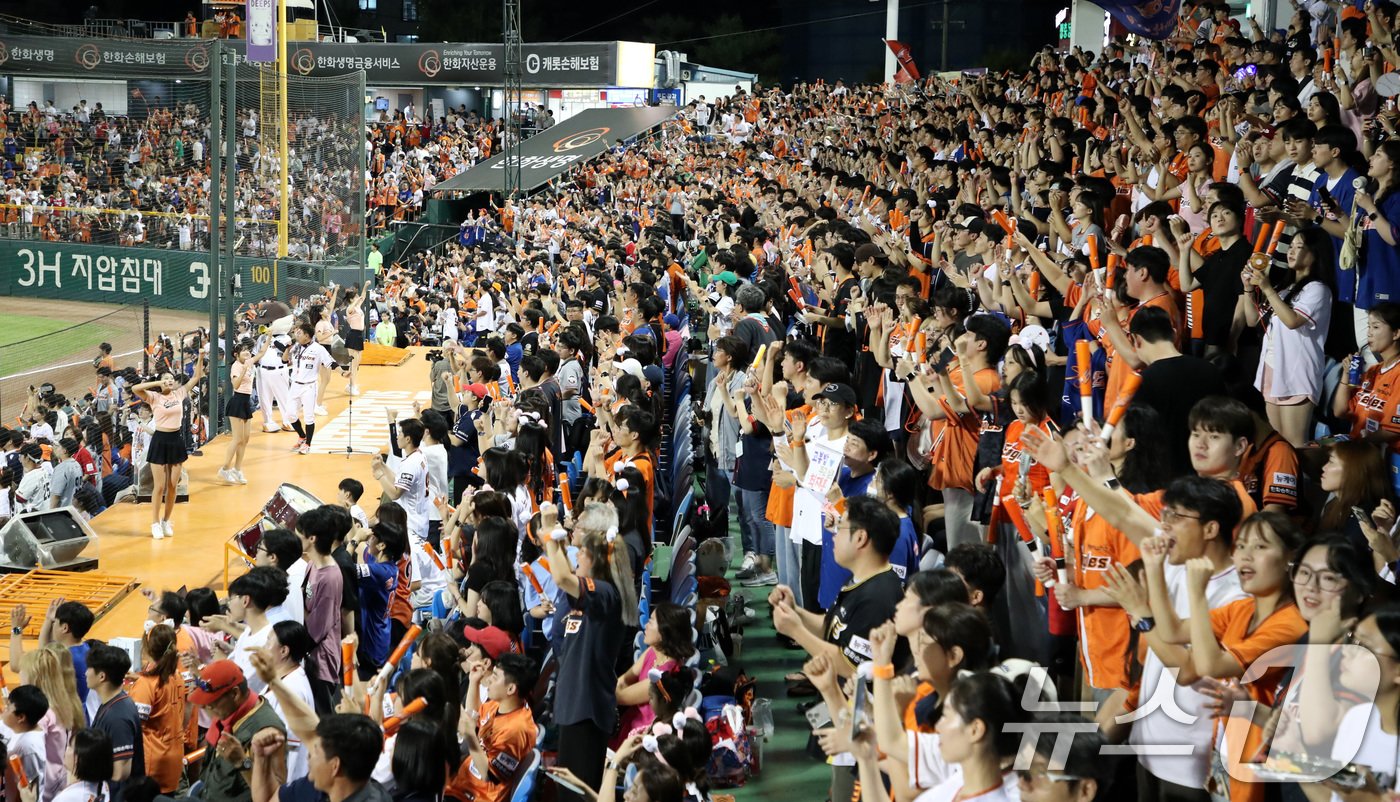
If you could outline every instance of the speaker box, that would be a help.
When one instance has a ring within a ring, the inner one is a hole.
[[[74,506],[59,509],[25,513],[11,518],[0,531],[0,573],[26,572],[35,568],[75,571],[96,569],[98,564],[98,536]]]

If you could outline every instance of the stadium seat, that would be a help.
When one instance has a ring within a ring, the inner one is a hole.
[[[513,802],[528,802],[533,798],[542,755],[540,749],[532,749],[530,755],[518,767],[509,792],[505,797]],[[543,735],[543,728],[539,732]]]

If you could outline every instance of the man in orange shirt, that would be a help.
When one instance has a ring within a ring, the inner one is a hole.
[[[480,699],[480,690],[484,684],[487,700],[479,706],[475,728],[470,716],[462,716],[459,731],[468,754],[449,784],[446,795],[467,802],[500,802],[509,790],[518,766],[527,759],[535,745],[538,731],[527,698],[536,681],[537,674],[532,660],[524,655],[498,652],[493,656],[495,666],[488,660],[481,660],[471,665],[466,699]],[[495,627],[478,630],[468,627],[469,633],[489,631]]]

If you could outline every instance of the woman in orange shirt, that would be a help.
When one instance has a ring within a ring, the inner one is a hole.
[[[161,624],[152,628],[143,639],[142,659],[145,667],[137,676],[130,692],[141,720],[146,775],[156,780],[163,793],[172,793],[177,790],[182,772],[185,735],[184,721],[186,690],[183,679],[178,675],[180,655],[176,645],[177,633],[171,626]]]
[[[1295,604],[1290,565],[1302,542],[1302,535],[1285,514],[1276,512],[1256,513],[1242,524],[1232,558],[1242,589],[1248,596],[1212,610],[1206,587],[1216,570],[1212,561],[1204,557],[1188,560],[1186,586],[1192,614],[1186,624],[1190,637],[1190,658],[1197,675],[1224,681],[1239,678],[1262,655],[1274,648],[1295,643],[1307,632],[1307,625]],[[1254,755],[1261,734],[1255,727],[1231,726],[1227,735],[1223,720],[1217,723],[1213,740],[1224,761],[1239,762],[1241,755]],[[1273,705],[1285,668],[1280,666],[1268,670],[1249,684],[1250,693],[1257,701]],[[1233,802],[1255,802],[1263,798],[1264,786],[1229,778],[1228,794]],[[1224,787],[1211,790],[1225,793]]]
[[[1380,360],[1358,377],[1355,368],[1345,375],[1333,402],[1333,414],[1352,421],[1351,438],[1388,444],[1392,453],[1397,453],[1397,445],[1400,441],[1400,380],[1400,370],[1395,369],[1400,362],[1400,304],[1384,302],[1369,310],[1367,347]],[[1352,364],[1359,364],[1360,354],[1352,356]]]

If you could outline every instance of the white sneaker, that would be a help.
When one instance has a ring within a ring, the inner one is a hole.
[[[736,573],[736,578],[742,580],[750,578],[757,573],[757,562],[755,553],[746,553],[739,569]]]
[[[317,406],[314,413],[318,416],[326,416],[328,413],[324,406]]]
[[[158,540],[163,539],[165,535],[163,527],[160,522],[151,524],[151,532],[153,539]]]
[[[359,390],[357,386],[351,385],[347,391],[350,396],[357,396],[360,394]]]
[[[173,526],[170,520],[166,520],[161,523],[165,537],[169,538],[173,538],[174,534]]]
[[[263,426],[265,432],[270,433],[274,433],[282,431],[283,427],[278,425],[274,423],[269,422]]]
[[[303,441],[298,447],[297,452],[302,455],[306,455],[310,453],[311,449],[310,445]]]
[[[244,485],[248,483],[246,477],[241,470],[236,469],[232,471],[232,472],[236,478],[238,483]]]
[[[293,447],[292,452],[298,452],[305,444],[305,439],[301,438],[296,446]]]
[[[218,472],[218,476],[227,483],[232,484],[237,483],[237,473],[230,469],[221,468]]]

